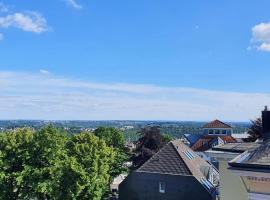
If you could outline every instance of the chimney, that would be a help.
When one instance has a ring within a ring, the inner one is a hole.
[[[269,139],[270,139],[270,112],[267,107],[266,105],[265,108],[262,112],[262,127],[263,141],[265,141]]]

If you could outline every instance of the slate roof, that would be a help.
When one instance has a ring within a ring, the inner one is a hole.
[[[158,173],[162,174],[185,175],[193,175],[199,180],[204,176],[200,170],[200,167],[204,166],[205,167],[213,167],[204,160],[183,143],[179,140],[174,140],[166,145],[158,152],[138,169],[137,172],[141,172]],[[191,154],[191,158],[187,156],[187,152]]]
[[[203,128],[232,128],[231,126],[223,122],[220,122],[222,121],[216,119],[216,120],[210,122],[204,125]]]
[[[143,165],[136,171],[140,172],[144,172],[161,173],[171,174],[178,175],[191,175],[191,173],[187,166],[183,160],[178,153],[173,144],[173,143],[170,142],[151,158]]]
[[[136,172],[166,174],[184,176],[192,176],[196,178],[199,183],[203,185],[206,190],[211,194],[214,194],[215,188],[213,184],[208,181],[208,177],[211,172],[215,171],[218,173],[214,167],[204,160],[183,143],[179,140],[174,140],[166,145],[158,152],[138,169]]]

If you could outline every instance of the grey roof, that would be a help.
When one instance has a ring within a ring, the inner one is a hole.
[[[173,175],[188,176],[192,176],[196,178],[204,187],[211,195],[215,190],[215,186],[208,181],[210,173],[214,171],[218,174],[217,170],[211,165],[200,157],[182,142],[179,140],[174,140],[166,145],[158,152],[138,169],[137,172],[151,173],[168,174]]]
[[[173,143],[170,142],[151,158],[143,165],[136,171],[140,172],[144,172],[161,173],[171,174],[178,175],[191,175],[191,173],[187,166],[183,160],[178,153],[173,144]]]
[[[256,151],[251,152],[250,157],[249,155],[248,159],[244,160],[244,163],[254,164],[265,165],[269,165],[270,167],[270,140],[264,142],[260,147],[255,150]]]
[[[248,150],[250,151],[254,150],[260,146],[262,144],[258,143],[225,143],[227,144],[223,144],[213,147],[212,150],[218,151],[222,151],[236,153],[242,153]]]
[[[266,169],[270,169],[270,140],[263,142],[259,147],[252,151],[247,151],[242,154],[239,156],[238,156],[230,162],[229,163],[230,166],[235,167],[258,169],[262,169],[262,168]]]

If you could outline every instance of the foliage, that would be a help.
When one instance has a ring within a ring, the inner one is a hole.
[[[262,137],[262,119],[260,118],[258,118],[254,120],[251,120],[251,125],[249,129],[248,130],[249,137],[244,141],[248,142],[253,142],[257,140],[258,139],[262,139],[263,135]]]
[[[115,155],[115,153],[113,149],[107,146],[105,142],[92,134],[86,133],[81,133],[73,136],[67,145],[68,149],[68,156],[74,160],[67,165],[66,166],[64,176],[62,176],[65,180],[62,185],[60,191],[66,190],[63,195],[60,199],[69,199],[66,197],[76,197],[76,199],[86,199],[99,200],[102,196],[105,191],[110,179],[110,175],[109,173],[110,167],[113,162]],[[66,181],[69,182],[68,187],[66,184]],[[73,175],[71,180],[70,178],[70,174]]]
[[[0,135],[0,199],[20,200],[33,199],[42,199],[40,200],[51,199],[57,200],[66,199],[88,199],[99,200],[105,191],[109,183],[110,177],[109,171],[115,156],[115,152],[113,148],[107,146],[105,142],[92,134],[86,133],[82,133],[69,137],[66,134],[51,126],[48,126],[36,132],[26,129],[19,129],[5,133]]]
[[[154,127],[150,126],[152,127],[146,127],[141,129],[140,134],[141,137],[139,139],[136,143],[136,146],[135,153],[132,159],[133,161],[133,168],[136,169],[140,167],[143,164],[150,158],[168,142],[172,139],[167,135],[163,136],[164,135],[161,135],[159,127],[155,126]]]
[[[128,152],[128,151],[125,147],[125,140],[123,132],[122,132],[115,128],[109,127],[99,127],[94,131],[94,135],[105,141],[108,146],[112,147],[115,151],[115,153],[116,153],[114,162],[111,166],[110,173],[111,177],[115,177],[127,171],[127,170],[123,165],[124,162],[128,160],[128,156],[126,152]]]

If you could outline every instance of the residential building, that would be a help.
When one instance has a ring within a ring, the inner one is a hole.
[[[211,162],[216,162],[217,167],[220,175],[219,188],[220,199],[223,200],[230,200],[234,199],[241,200],[248,200],[245,187],[240,178],[236,176],[229,170],[228,169],[228,162],[247,150],[251,151],[259,147],[262,144],[256,143],[225,143],[227,144],[222,144],[214,147],[211,149],[204,152],[207,156],[211,158]]]
[[[233,130],[231,126],[221,121],[216,119],[216,120],[210,122],[206,124],[202,127],[202,132],[198,134],[186,134],[184,135],[190,146],[192,150],[199,152],[202,152],[207,150],[217,145],[228,143],[233,143],[238,141],[232,137],[233,131]]]
[[[270,200],[270,111],[265,106],[265,110],[262,113],[263,138],[263,143],[257,149],[250,151],[246,151],[229,162],[229,170],[236,175],[240,177],[246,188],[247,194],[249,200]]]
[[[174,140],[166,145],[158,152],[138,169],[129,174],[127,178],[119,185],[119,200],[177,200],[181,199],[196,200],[214,200],[216,197],[216,187],[219,182],[219,173],[212,165],[205,161],[179,140]]]

